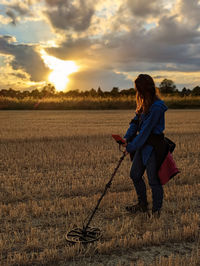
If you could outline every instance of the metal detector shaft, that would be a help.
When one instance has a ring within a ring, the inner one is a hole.
[[[116,167],[109,181],[106,185],[103,193],[99,199],[96,206],[89,219],[86,225],[87,226],[84,226],[83,230],[86,231],[94,216],[94,215],[96,212],[98,208],[101,201],[105,195],[107,191],[107,189],[111,186],[112,182],[113,179],[117,171],[120,166],[126,155],[124,151],[123,154],[120,159],[117,166]]]

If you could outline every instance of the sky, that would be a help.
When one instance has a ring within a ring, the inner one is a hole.
[[[124,89],[133,87],[135,78],[141,73],[152,75],[157,87],[164,78],[173,80],[179,90],[185,87],[190,89],[200,85],[200,0],[76,0],[0,0],[0,89],[8,89],[31,90],[35,88],[42,88],[46,83],[51,83],[59,90],[88,90],[92,88],[96,89],[100,86],[102,90],[110,90],[114,87]]]

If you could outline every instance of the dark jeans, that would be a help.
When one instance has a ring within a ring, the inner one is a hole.
[[[133,181],[139,201],[147,202],[146,187],[145,183],[143,179],[143,175],[146,168],[149,184],[150,185],[152,192],[153,206],[153,210],[156,210],[161,209],[163,200],[163,188],[159,180],[156,167],[156,162],[155,151],[153,150],[148,161],[146,166],[144,166],[142,160],[141,151],[137,150],[134,156],[134,157],[130,173],[130,176]]]

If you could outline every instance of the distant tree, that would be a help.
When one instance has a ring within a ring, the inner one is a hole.
[[[48,85],[47,83],[47,85],[43,87],[42,92],[42,96],[44,97],[48,97],[53,95],[54,93],[55,95],[56,90],[54,86],[53,85],[49,83]]]
[[[40,91],[37,89],[35,89],[30,92],[30,96],[34,97],[35,98],[40,98]]]
[[[8,90],[4,89],[3,88],[0,92],[0,96],[2,96],[7,97],[8,95]]]
[[[97,96],[97,93],[95,89],[93,88],[89,91],[89,95],[93,97]]]
[[[61,91],[59,91],[58,93],[57,91],[56,97],[59,98],[60,97],[61,98],[65,96],[65,92]]]
[[[26,90],[21,92],[20,93],[19,97],[22,98],[28,97],[31,96],[31,92],[30,92]]]
[[[89,91],[87,90],[83,92],[83,96],[88,97],[89,95]]]
[[[184,87],[181,92],[181,96],[187,96],[191,94],[191,90],[189,89],[187,89]]]
[[[108,91],[104,91],[104,97],[110,97],[111,95],[112,94]]]
[[[188,90],[184,87],[181,92],[181,96],[182,94],[183,96],[186,95],[187,91]]]
[[[98,96],[102,97],[104,94],[100,87],[99,86],[97,92]]]
[[[173,81],[168,79],[164,79],[160,84],[159,87],[160,92],[164,94],[169,94],[175,92],[176,86]]]
[[[136,94],[136,92],[134,88],[128,88],[130,89],[125,89],[120,91],[120,95],[132,96]]]
[[[68,96],[72,97],[76,97],[80,96],[79,90],[77,89],[75,90],[71,90],[66,92],[65,95]]]
[[[10,97],[15,98],[17,94],[17,91],[12,89],[13,88],[9,88],[8,93],[8,97]]]
[[[200,96],[200,86],[196,86],[195,89],[194,87],[191,93],[192,95],[196,96]]]
[[[132,88],[128,89],[128,95],[133,96],[131,95],[136,95],[136,92],[135,88]]]
[[[110,95],[115,97],[119,95],[119,88],[117,87],[113,87],[113,88],[110,93],[112,94]]]

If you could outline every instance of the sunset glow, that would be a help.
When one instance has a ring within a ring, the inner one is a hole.
[[[76,72],[78,69],[78,68],[74,61],[65,61],[49,55],[43,50],[41,50],[41,55],[44,62],[52,71],[48,77],[49,82],[51,82],[55,87],[57,91],[64,91],[66,88],[67,84],[69,81],[69,80],[68,76],[72,73]]]

